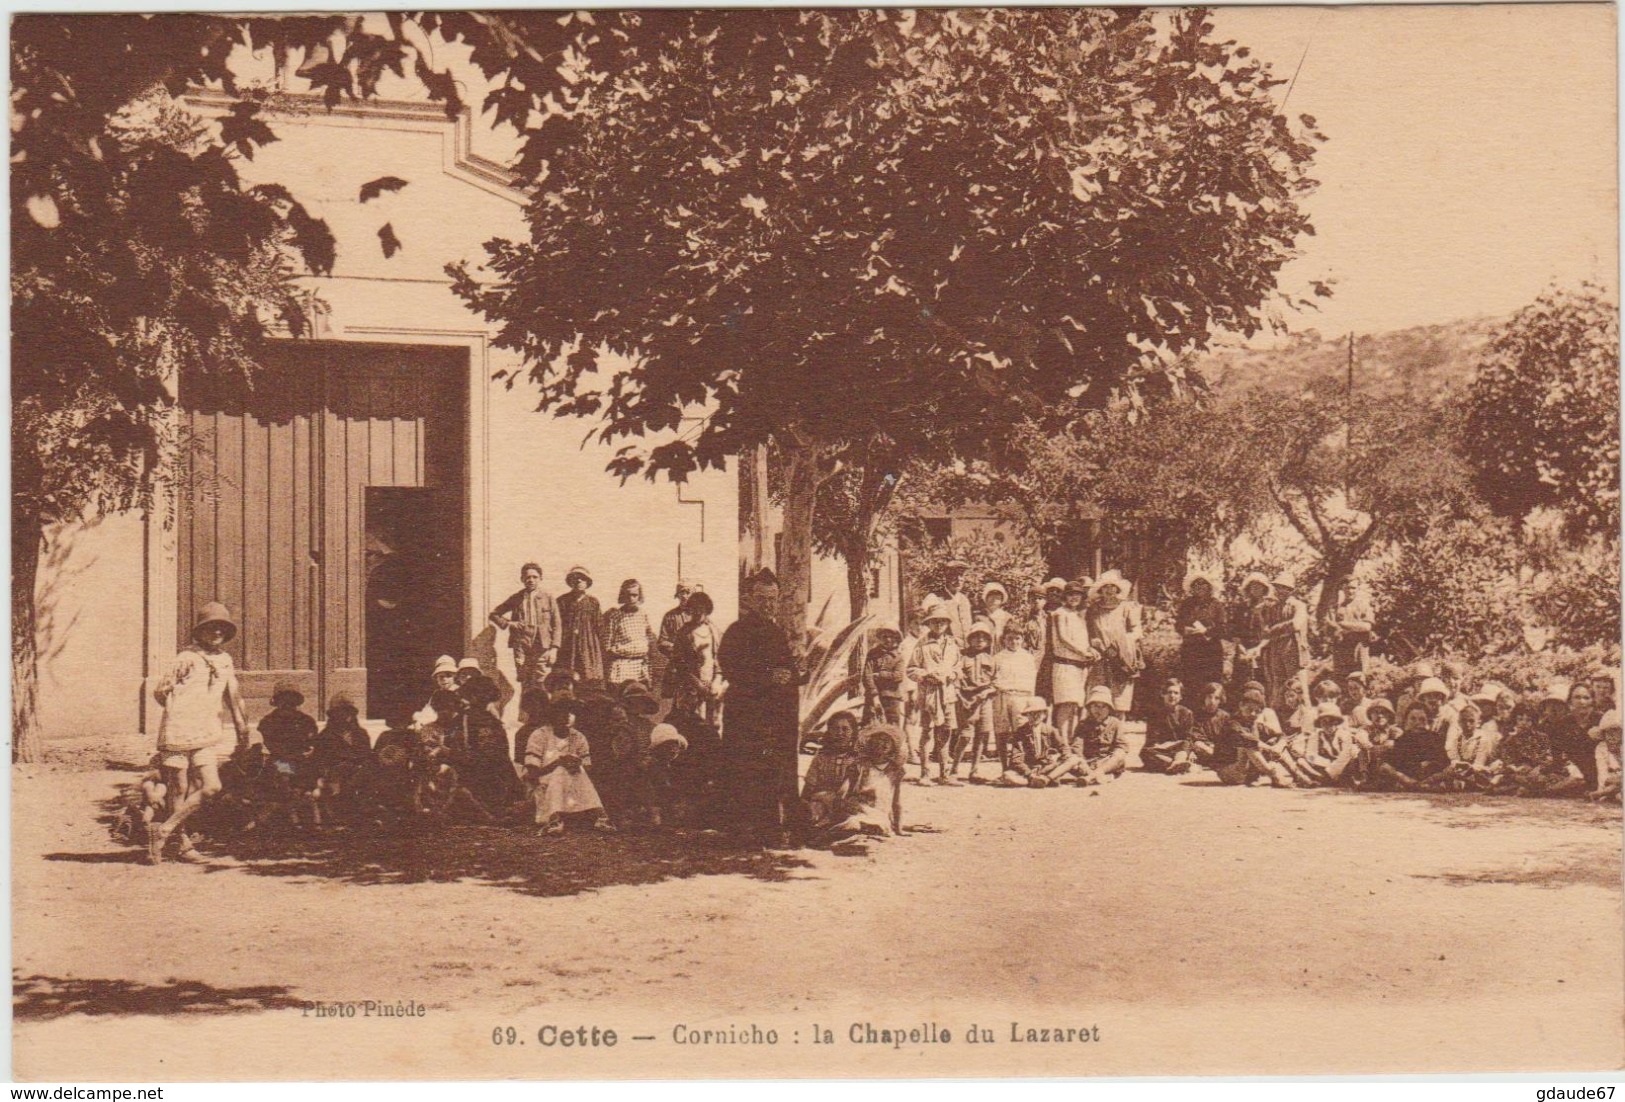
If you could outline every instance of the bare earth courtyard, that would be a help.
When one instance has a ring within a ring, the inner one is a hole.
[[[842,1074],[1176,1074],[1598,1069],[1623,1065],[1620,810],[1574,802],[1224,789],[1206,777],[1129,776],[1099,792],[908,788],[904,820],[914,831],[862,854],[740,852],[715,836],[603,838],[580,832],[554,842],[506,831],[465,828],[413,843],[326,839],[262,850],[240,847],[210,865],[145,868],[96,821],[129,772],[44,767],[14,768],[15,1075],[24,1079],[351,1078],[479,1073],[495,1077],[829,1074],[837,1052]],[[368,1000],[423,1016],[327,1018],[309,1006]],[[1072,1029],[1088,1039],[1048,1044],[1017,1039],[1029,1028]],[[587,1027],[585,1047],[543,1043],[539,1029]],[[870,1040],[883,1030],[921,1031],[901,1044]],[[617,1031],[616,1046],[591,1045],[592,1028]],[[744,1043],[686,1043],[708,1030]]]

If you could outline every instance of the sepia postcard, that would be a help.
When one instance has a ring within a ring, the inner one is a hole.
[[[12,928],[14,1076],[32,1082],[1328,1075],[1611,1071],[1625,1066],[1625,927],[1622,923],[1617,12],[1611,3],[1473,5],[16,14],[11,19]]]

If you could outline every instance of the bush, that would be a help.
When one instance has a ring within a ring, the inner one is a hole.
[[[978,606],[983,584],[995,580],[1006,587],[1013,604],[1022,600],[1030,589],[1044,581],[1045,562],[1035,540],[1018,532],[1001,530],[998,534],[980,531],[932,544],[904,544],[902,555],[910,590],[905,610],[917,608],[924,594],[941,588],[945,579],[947,562],[957,558],[970,565],[964,576],[964,590]]]
[[[1522,647],[1523,602],[1519,584],[1515,539],[1507,522],[1482,514],[1474,518],[1437,523],[1417,539],[1400,542],[1393,557],[1376,571],[1371,582],[1379,619],[1377,629],[1389,654],[1399,658],[1449,651],[1473,655],[1509,652]]]
[[[1618,643],[1621,631],[1620,585],[1621,581],[1619,544],[1609,540],[1595,540],[1561,553],[1549,574],[1537,579],[1530,605],[1538,618],[1555,629],[1554,642],[1570,648]]]

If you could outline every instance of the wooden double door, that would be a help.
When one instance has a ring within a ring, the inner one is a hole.
[[[468,636],[466,591],[468,363],[463,349],[300,341],[277,345],[249,386],[206,378],[183,378],[178,530],[180,638],[189,638],[196,610],[212,599],[227,604],[240,629],[230,645],[252,717],[263,712],[277,683],[292,683],[306,696],[306,709],[319,717],[329,698],[343,692],[370,718],[386,718],[392,708],[422,705],[435,655],[460,654]]]

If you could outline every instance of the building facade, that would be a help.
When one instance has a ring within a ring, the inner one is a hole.
[[[241,629],[230,645],[255,717],[278,682],[294,682],[313,707],[344,691],[374,720],[394,704],[426,697],[429,663],[440,653],[475,656],[508,687],[515,673],[505,639],[486,623],[489,611],[517,587],[521,563],[539,562],[547,590],[560,593],[569,567],[586,566],[607,609],[623,579],[638,578],[654,619],[668,608],[679,575],[705,585],[724,624],[737,614],[737,472],[698,473],[685,485],[618,480],[604,471],[610,450],[585,440],[593,426],[540,413],[511,353],[492,348],[492,331],[453,294],[444,266],[464,259],[478,265],[487,239],[524,236],[523,195],[480,145],[484,133],[466,112],[453,121],[437,103],[372,101],[327,109],[295,96],[272,120],[279,140],[258,150],[244,177],[281,183],[333,230],[339,251],[332,275],[308,281],[324,306],[314,338],[278,342],[249,390],[179,378],[178,457],[161,507],[50,531],[35,594],[40,617],[40,719],[46,739],[157,729],[151,688],[187,636],[197,607],[216,598],[232,609]],[[387,175],[407,184],[362,203],[360,185]],[[206,113],[224,105],[202,95],[195,104]],[[386,225],[399,248],[380,247]]]

